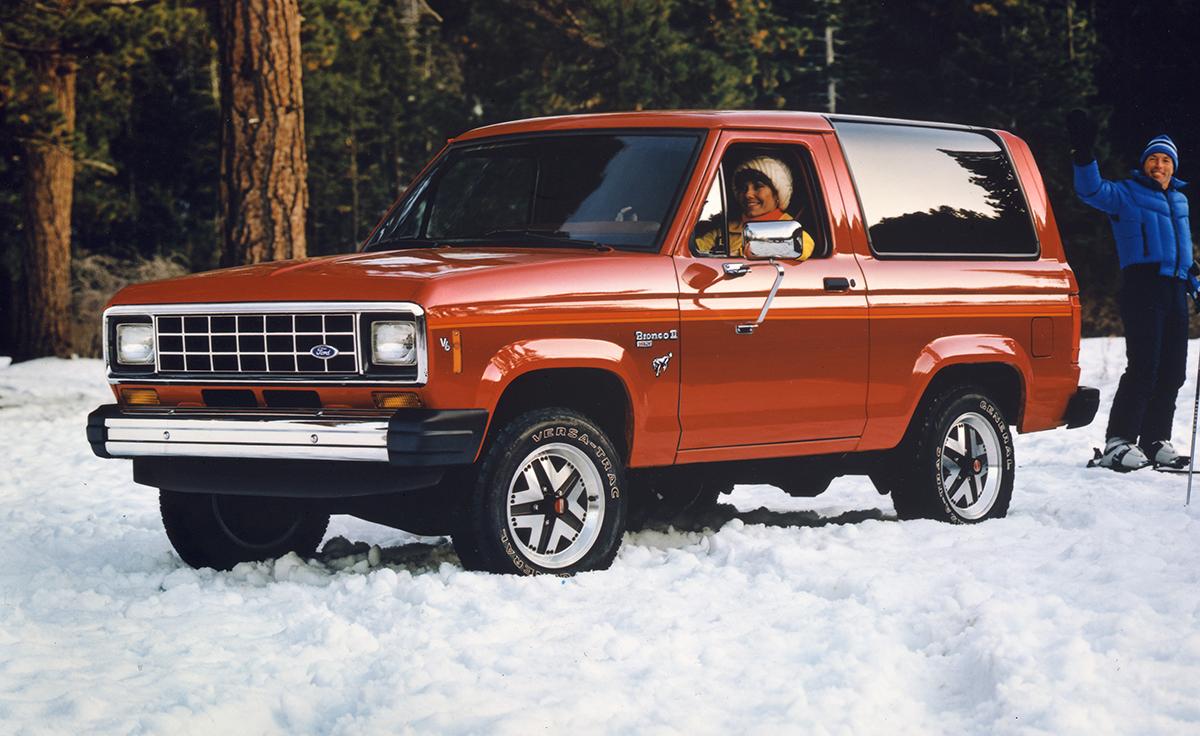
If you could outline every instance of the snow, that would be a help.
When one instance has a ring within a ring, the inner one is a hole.
[[[222,573],[183,566],[162,531],[154,490],[132,484],[129,462],[94,458],[83,435],[87,411],[111,400],[99,361],[50,359],[0,366],[0,532],[0,732],[20,734],[106,733],[181,734],[869,733],[1114,734],[1200,732],[1200,483],[1192,507],[1183,506],[1186,478],[1144,471],[1124,476],[1082,466],[1098,443],[1124,359],[1121,339],[1084,340],[1082,383],[1102,388],[1101,416],[1086,429],[1017,435],[1017,486],[1008,518],[968,527],[896,520],[890,503],[861,478],[842,478],[816,499],[793,499],[768,486],[737,486],[723,527],[698,532],[661,529],[629,534],[611,570],[567,578],[518,578],[463,572],[447,540],[417,537],[347,517],[334,517],[322,556],[308,561],[291,556]],[[1195,376],[1188,376],[1174,425],[1177,445],[1190,439]]]

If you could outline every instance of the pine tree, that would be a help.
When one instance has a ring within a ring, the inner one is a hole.
[[[28,2],[9,7],[5,14],[0,45],[7,50],[6,81],[22,111],[16,116],[24,129],[19,132],[25,183],[21,200],[26,245],[22,260],[22,279],[17,301],[21,318],[16,325],[16,358],[67,354],[69,299],[71,211],[73,193],[76,79],[79,49],[73,37],[80,10],[72,0],[59,0],[38,5]]]
[[[547,114],[673,108],[780,108],[787,103],[781,92],[803,55],[812,32],[784,22],[769,3],[753,0],[604,0],[584,5],[564,1],[511,0],[501,4],[473,4],[463,32],[467,85],[480,96],[482,120],[488,121]]]
[[[462,98],[460,60],[443,38],[442,17],[422,0],[381,1],[377,0],[305,0],[302,5],[305,21],[303,37],[310,177],[313,205],[309,219],[310,244],[315,254],[353,250],[388,206],[402,192],[448,132],[466,127],[467,104]]]
[[[844,29],[840,63],[842,112],[973,124],[1010,130],[1029,142],[1044,178],[1069,258],[1081,286],[1085,311],[1084,332],[1110,332],[1117,323],[1114,295],[1117,270],[1105,222],[1085,210],[1074,195],[1069,150],[1063,122],[1070,109],[1085,106],[1100,122],[1108,119],[1108,107],[1094,103],[1097,38],[1091,11],[1073,0],[981,2],[961,0],[952,3],[916,0],[901,6],[862,0],[840,0],[842,18],[854,20]]]
[[[297,0],[216,0],[213,10],[218,47],[221,101],[221,183],[223,264],[233,265],[306,256],[305,216],[308,205],[307,173],[300,45],[300,15]]]

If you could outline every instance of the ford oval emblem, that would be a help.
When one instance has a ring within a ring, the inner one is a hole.
[[[317,345],[310,349],[310,355],[319,359],[330,359],[338,355],[339,353],[338,349],[332,346],[324,344]]]

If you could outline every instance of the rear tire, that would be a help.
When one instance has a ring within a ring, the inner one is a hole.
[[[608,568],[617,553],[625,526],[626,509],[624,470],[621,460],[604,432],[586,417],[568,409],[541,409],[520,415],[499,432],[484,455],[473,491],[467,500],[462,526],[451,538],[465,568],[508,574],[571,573]]]
[[[1006,516],[1011,500],[1015,467],[1012,435],[1002,411],[980,388],[962,387],[944,391],[927,404],[919,415],[912,435],[898,451],[898,465],[888,482],[898,516],[902,519],[929,518],[954,523],[974,523]]]
[[[179,492],[163,489],[160,493],[160,511],[168,538],[184,562],[193,567],[227,570],[241,562],[274,559],[293,551],[303,557],[313,556],[326,531],[330,516],[306,501],[294,499]]]

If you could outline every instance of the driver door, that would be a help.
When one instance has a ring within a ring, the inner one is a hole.
[[[868,327],[864,280],[849,242],[849,234],[839,192],[830,172],[828,149],[833,137],[820,134],[741,134],[725,133],[718,147],[720,165],[709,172],[708,197],[694,212],[696,227],[688,247],[675,257],[680,297],[681,327],[681,451],[859,437],[865,424],[868,377]],[[812,257],[805,261],[781,261],[783,278],[762,324],[750,330],[765,302],[778,273],[769,261],[722,255],[728,248],[700,250],[696,241],[712,231],[740,221],[732,190],[733,171],[742,161],[767,155],[785,164],[792,173],[792,191],[787,215],[801,222],[817,243]],[[744,276],[728,276],[724,265],[751,266]]]

